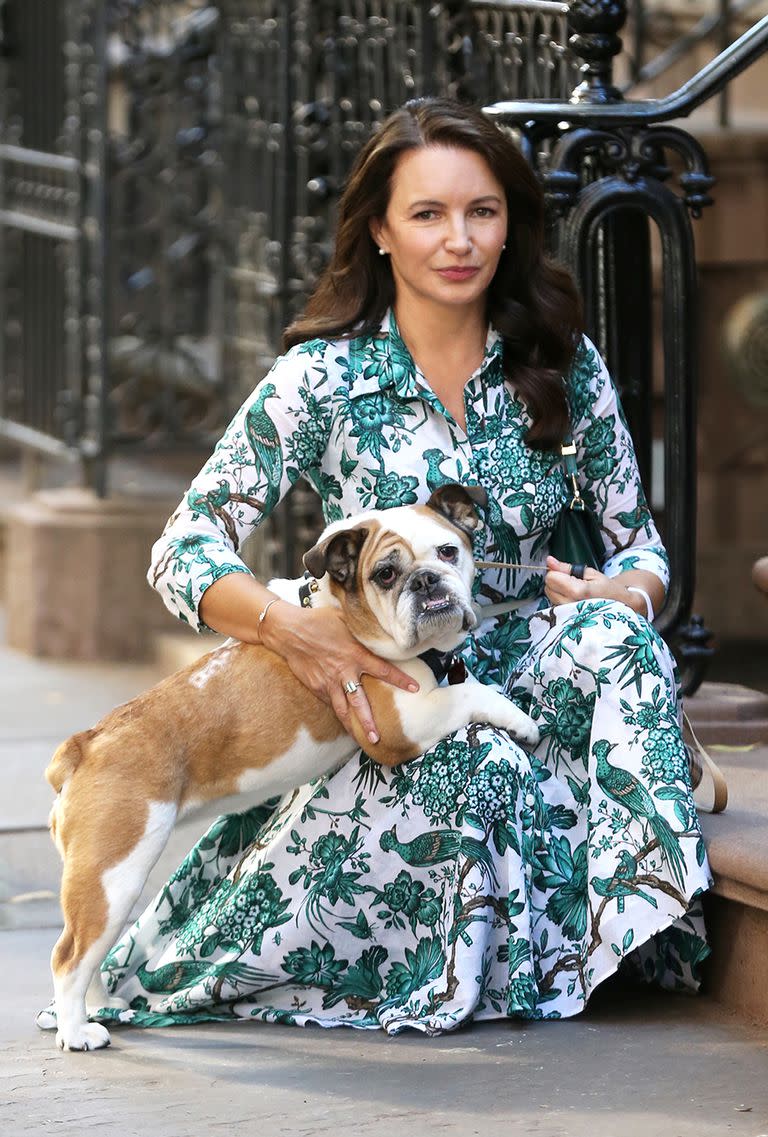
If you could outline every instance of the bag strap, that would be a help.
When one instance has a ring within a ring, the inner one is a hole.
[[[566,483],[570,482],[569,492],[572,494],[568,509],[583,511],[587,508],[581,495],[578,483],[578,466],[576,460],[576,446],[569,430],[561,445],[562,462]]]
[[[723,812],[727,808],[728,798],[728,789],[726,780],[722,772],[697,737],[687,713],[683,710],[683,722],[693,741],[693,746],[686,746],[692,753],[695,761],[700,761],[702,774],[705,769],[713,780],[713,803],[711,807],[704,807],[696,803],[698,808],[714,814]]]

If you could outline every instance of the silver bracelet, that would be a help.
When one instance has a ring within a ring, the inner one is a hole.
[[[261,626],[271,606],[279,600],[279,597],[274,597],[268,601],[258,617],[257,621],[257,625],[259,637],[261,641]]]
[[[626,586],[626,591],[640,594],[644,598],[647,609],[646,619],[652,624],[655,615],[653,605],[650,596],[646,590],[638,586]]]

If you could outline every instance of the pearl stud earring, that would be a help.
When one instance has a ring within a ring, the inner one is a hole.
[[[378,251],[380,256],[384,256],[387,255],[385,248],[379,247]]]

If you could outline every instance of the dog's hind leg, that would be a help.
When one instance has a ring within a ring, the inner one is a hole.
[[[70,842],[65,856],[61,898],[65,927],[54,949],[51,962],[53,975],[58,1047],[71,1050],[90,1050],[110,1045],[109,1033],[102,1025],[88,1022],[87,1004],[95,1011],[92,999],[104,1006],[103,987],[98,969],[102,961],[119,936],[152,868],[165,845],[176,818],[176,803],[153,803],[149,808],[144,832],[129,853],[120,861],[105,869],[98,856],[99,843],[90,832],[87,851]],[[107,998],[106,1005],[124,1007],[124,1001]]]

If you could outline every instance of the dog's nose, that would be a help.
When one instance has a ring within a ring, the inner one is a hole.
[[[440,582],[440,575],[432,570],[424,569],[417,573],[411,578],[410,589],[415,593],[429,595],[434,591]]]

